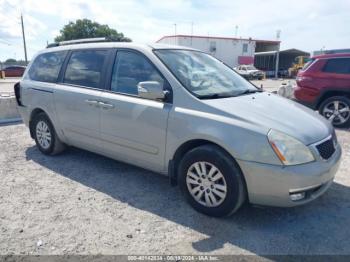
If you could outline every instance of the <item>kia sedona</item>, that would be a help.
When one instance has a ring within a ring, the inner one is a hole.
[[[141,167],[168,176],[171,184],[180,186],[189,204],[198,211],[211,216],[227,216],[234,213],[246,202],[259,205],[290,207],[307,203],[322,195],[332,183],[341,158],[341,149],[332,126],[326,119],[315,112],[297,103],[258,89],[223,63],[206,53],[190,48],[155,44],[149,45],[110,42],[100,43],[87,41],[58,43],[39,52],[32,60],[20,82],[15,85],[15,92],[20,114],[39,150],[45,155],[54,155],[62,152],[68,146],[73,146]]]

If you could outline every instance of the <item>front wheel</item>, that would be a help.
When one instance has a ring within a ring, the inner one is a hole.
[[[233,214],[242,205],[246,198],[246,189],[242,173],[233,158],[224,151],[218,147],[213,145],[204,145],[191,150],[183,158],[180,163],[179,170],[179,183],[184,194],[187,200],[192,207],[198,211],[207,215],[218,217],[227,216]]]
[[[333,125],[333,126],[342,128],[343,127],[348,127],[350,124],[350,99],[346,97],[342,96],[335,96],[327,99],[321,103],[319,110],[320,114],[322,115],[330,121]]]

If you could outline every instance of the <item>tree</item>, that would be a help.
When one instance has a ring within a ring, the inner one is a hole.
[[[88,19],[79,19],[74,22],[70,22],[66,25],[60,31],[60,35],[55,38],[55,42],[57,42],[77,39],[88,38],[105,37],[110,39],[114,41],[123,42],[129,42],[133,41],[130,38],[124,37],[124,34],[118,32],[114,29],[111,28],[107,25],[102,25],[96,22],[94,22]]]
[[[10,58],[6,60],[5,63],[15,63],[16,61],[16,59]]]

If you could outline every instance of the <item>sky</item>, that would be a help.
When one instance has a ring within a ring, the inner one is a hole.
[[[0,60],[4,62],[7,58],[24,59],[24,55],[20,19],[20,14],[23,14],[29,60],[38,51],[46,47],[47,41],[52,42],[64,25],[77,19],[87,18],[103,24],[106,24],[138,43],[151,43],[156,41],[164,35],[174,35],[176,23],[176,34],[191,34],[192,24],[194,35],[234,37],[238,26],[237,33],[238,37],[269,40],[276,40],[276,31],[280,30],[281,49],[294,48],[310,52],[322,49],[335,49],[350,48],[350,0],[339,0],[335,1],[323,0],[296,0],[292,1],[278,0],[251,0],[247,1],[235,0],[112,0],[0,0]]]

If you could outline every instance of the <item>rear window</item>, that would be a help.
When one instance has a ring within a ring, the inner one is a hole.
[[[28,72],[28,75],[31,80],[39,81],[44,82],[49,82],[53,83],[56,82],[59,74],[59,72],[64,60],[67,53],[66,51],[59,51],[61,52],[57,52],[45,53],[40,55],[35,59]]]
[[[303,61],[307,61],[303,67],[302,69],[303,71],[310,67],[310,65],[316,60],[314,59],[307,58]]]
[[[67,66],[64,79],[64,83],[95,88],[98,88],[100,83],[103,65],[107,55],[107,51],[103,50],[84,50],[80,51],[73,51]]]
[[[333,59],[329,59],[326,63],[323,69],[323,72],[333,73],[340,74],[350,74],[350,58],[335,58]]]

